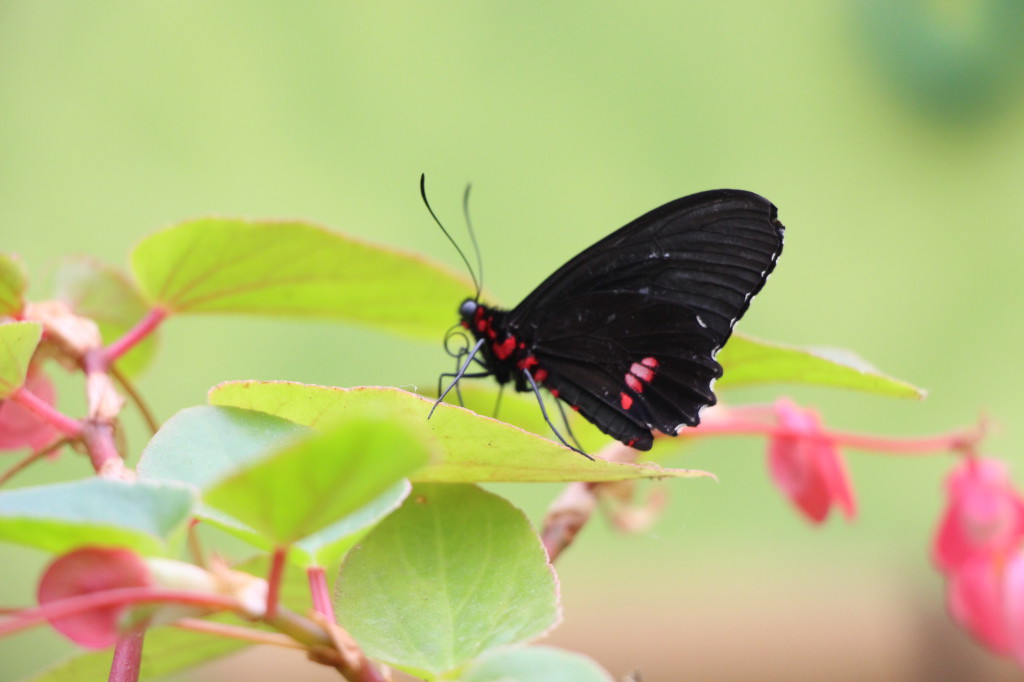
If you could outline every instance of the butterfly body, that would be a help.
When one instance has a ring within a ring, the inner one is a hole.
[[[539,385],[572,407],[607,434],[639,450],[651,448],[654,431],[676,436],[683,427],[697,425],[701,409],[717,402],[711,387],[723,370],[714,357],[771,272],[782,249],[783,226],[777,220],[775,206],[759,195],[739,190],[714,190],[680,198],[645,214],[591,246],[559,268],[517,306],[507,311],[467,299],[460,307],[460,323],[480,342],[477,360],[500,384],[512,383],[517,391],[532,391]]]

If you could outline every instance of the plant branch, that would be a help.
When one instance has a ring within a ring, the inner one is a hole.
[[[813,432],[803,432],[768,423],[738,419],[725,419],[704,423],[688,429],[681,434],[680,438],[696,438],[721,435],[743,436],[748,435],[776,438],[796,438],[828,442],[840,446],[863,450],[902,454],[926,454],[950,451],[971,451],[984,435],[984,427],[980,425],[972,429],[963,429],[935,436],[890,438],[871,436],[850,432],[824,430]]]
[[[86,427],[83,433],[83,440],[96,473],[102,477],[126,480],[134,480],[134,474],[130,469],[126,468],[115,443],[113,426],[109,423],[91,421],[86,423]]]
[[[20,461],[5,471],[0,476],[0,486],[4,485],[11,479],[34,462],[49,455],[70,442],[68,438],[61,438],[42,449],[31,453]]]
[[[141,660],[146,627],[139,627],[121,635],[115,646],[108,682],[138,682],[141,667]]]

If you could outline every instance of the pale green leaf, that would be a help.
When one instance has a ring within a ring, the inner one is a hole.
[[[419,257],[390,248],[369,244],[312,224],[293,221],[256,222],[238,219],[202,218],[177,225],[144,239],[132,254],[133,269],[145,294],[154,302],[176,312],[223,312],[328,317],[381,327],[409,335],[433,339],[455,319],[457,306],[473,289],[465,279]]]
[[[143,481],[127,482],[98,478],[92,478],[68,483],[59,483],[0,492],[0,540],[30,546],[53,553],[62,553],[82,545],[99,545],[125,547],[146,555],[160,555],[168,552],[168,542],[183,530],[197,503],[197,495],[192,488],[176,484]]]
[[[677,478],[709,475],[702,471],[664,468],[652,463],[630,464],[600,460],[591,461],[557,443],[497,420],[448,404],[439,405],[432,418],[427,420],[433,401],[400,389],[387,387],[333,388],[286,382],[266,382],[249,381],[224,383],[211,390],[209,397],[211,404],[260,410],[314,427],[339,421],[350,411],[370,408],[420,421],[429,427],[440,450],[440,457],[411,476],[413,482],[531,482],[606,481],[642,478]]]
[[[863,391],[892,397],[921,399],[925,396],[925,391],[901,380],[883,374],[852,352],[838,349],[800,348],[758,340],[735,333],[717,357],[724,368],[724,376],[716,383],[716,389],[768,383],[801,383]]]
[[[12,254],[0,253],[0,317],[13,315],[21,311],[24,303],[24,295],[27,285],[27,273],[21,259]]]
[[[421,676],[430,677],[458,669],[490,649],[536,638],[552,628],[560,619],[556,581],[540,542],[523,513],[501,498],[472,485],[418,484],[400,508],[385,519],[346,556],[338,581],[336,603],[339,621],[371,657]]]

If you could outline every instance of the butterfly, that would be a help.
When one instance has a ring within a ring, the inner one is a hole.
[[[461,366],[450,385],[437,402],[464,376],[492,376],[500,385],[512,384],[517,391],[536,393],[547,422],[563,444],[584,454],[579,447],[570,445],[549,419],[539,392],[542,387],[614,439],[639,450],[651,449],[655,431],[672,436],[699,423],[701,410],[716,403],[713,384],[724,372],[715,357],[773,270],[783,247],[784,226],[777,219],[777,208],[762,196],[742,190],[719,189],[686,196],[655,208],[587,248],[551,274],[520,303],[509,311],[481,303],[479,282],[476,295],[460,303],[460,325],[473,336],[473,345],[459,352]],[[466,374],[474,360],[483,371]]]

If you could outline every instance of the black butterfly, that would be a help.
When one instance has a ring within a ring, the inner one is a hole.
[[[512,382],[516,390],[538,392],[542,386],[610,436],[639,450],[651,449],[654,431],[676,436],[683,427],[698,425],[702,408],[717,403],[712,388],[723,369],[714,358],[754,296],[763,287],[782,250],[784,227],[777,219],[777,208],[764,197],[746,191],[722,189],[698,193],[672,201],[634,220],[587,249],[558,269],[511,311],[480,304],[479,292],[459,306],[460,323],[476,338],[475,347],[461,351],[464,360],[448,391],[464,376],[492,376],[501,384]],[[466,370],[475,358],[484,371],[466,375]],[[567,443],[544,413],[549,424],[567,448],[580,449]]]

